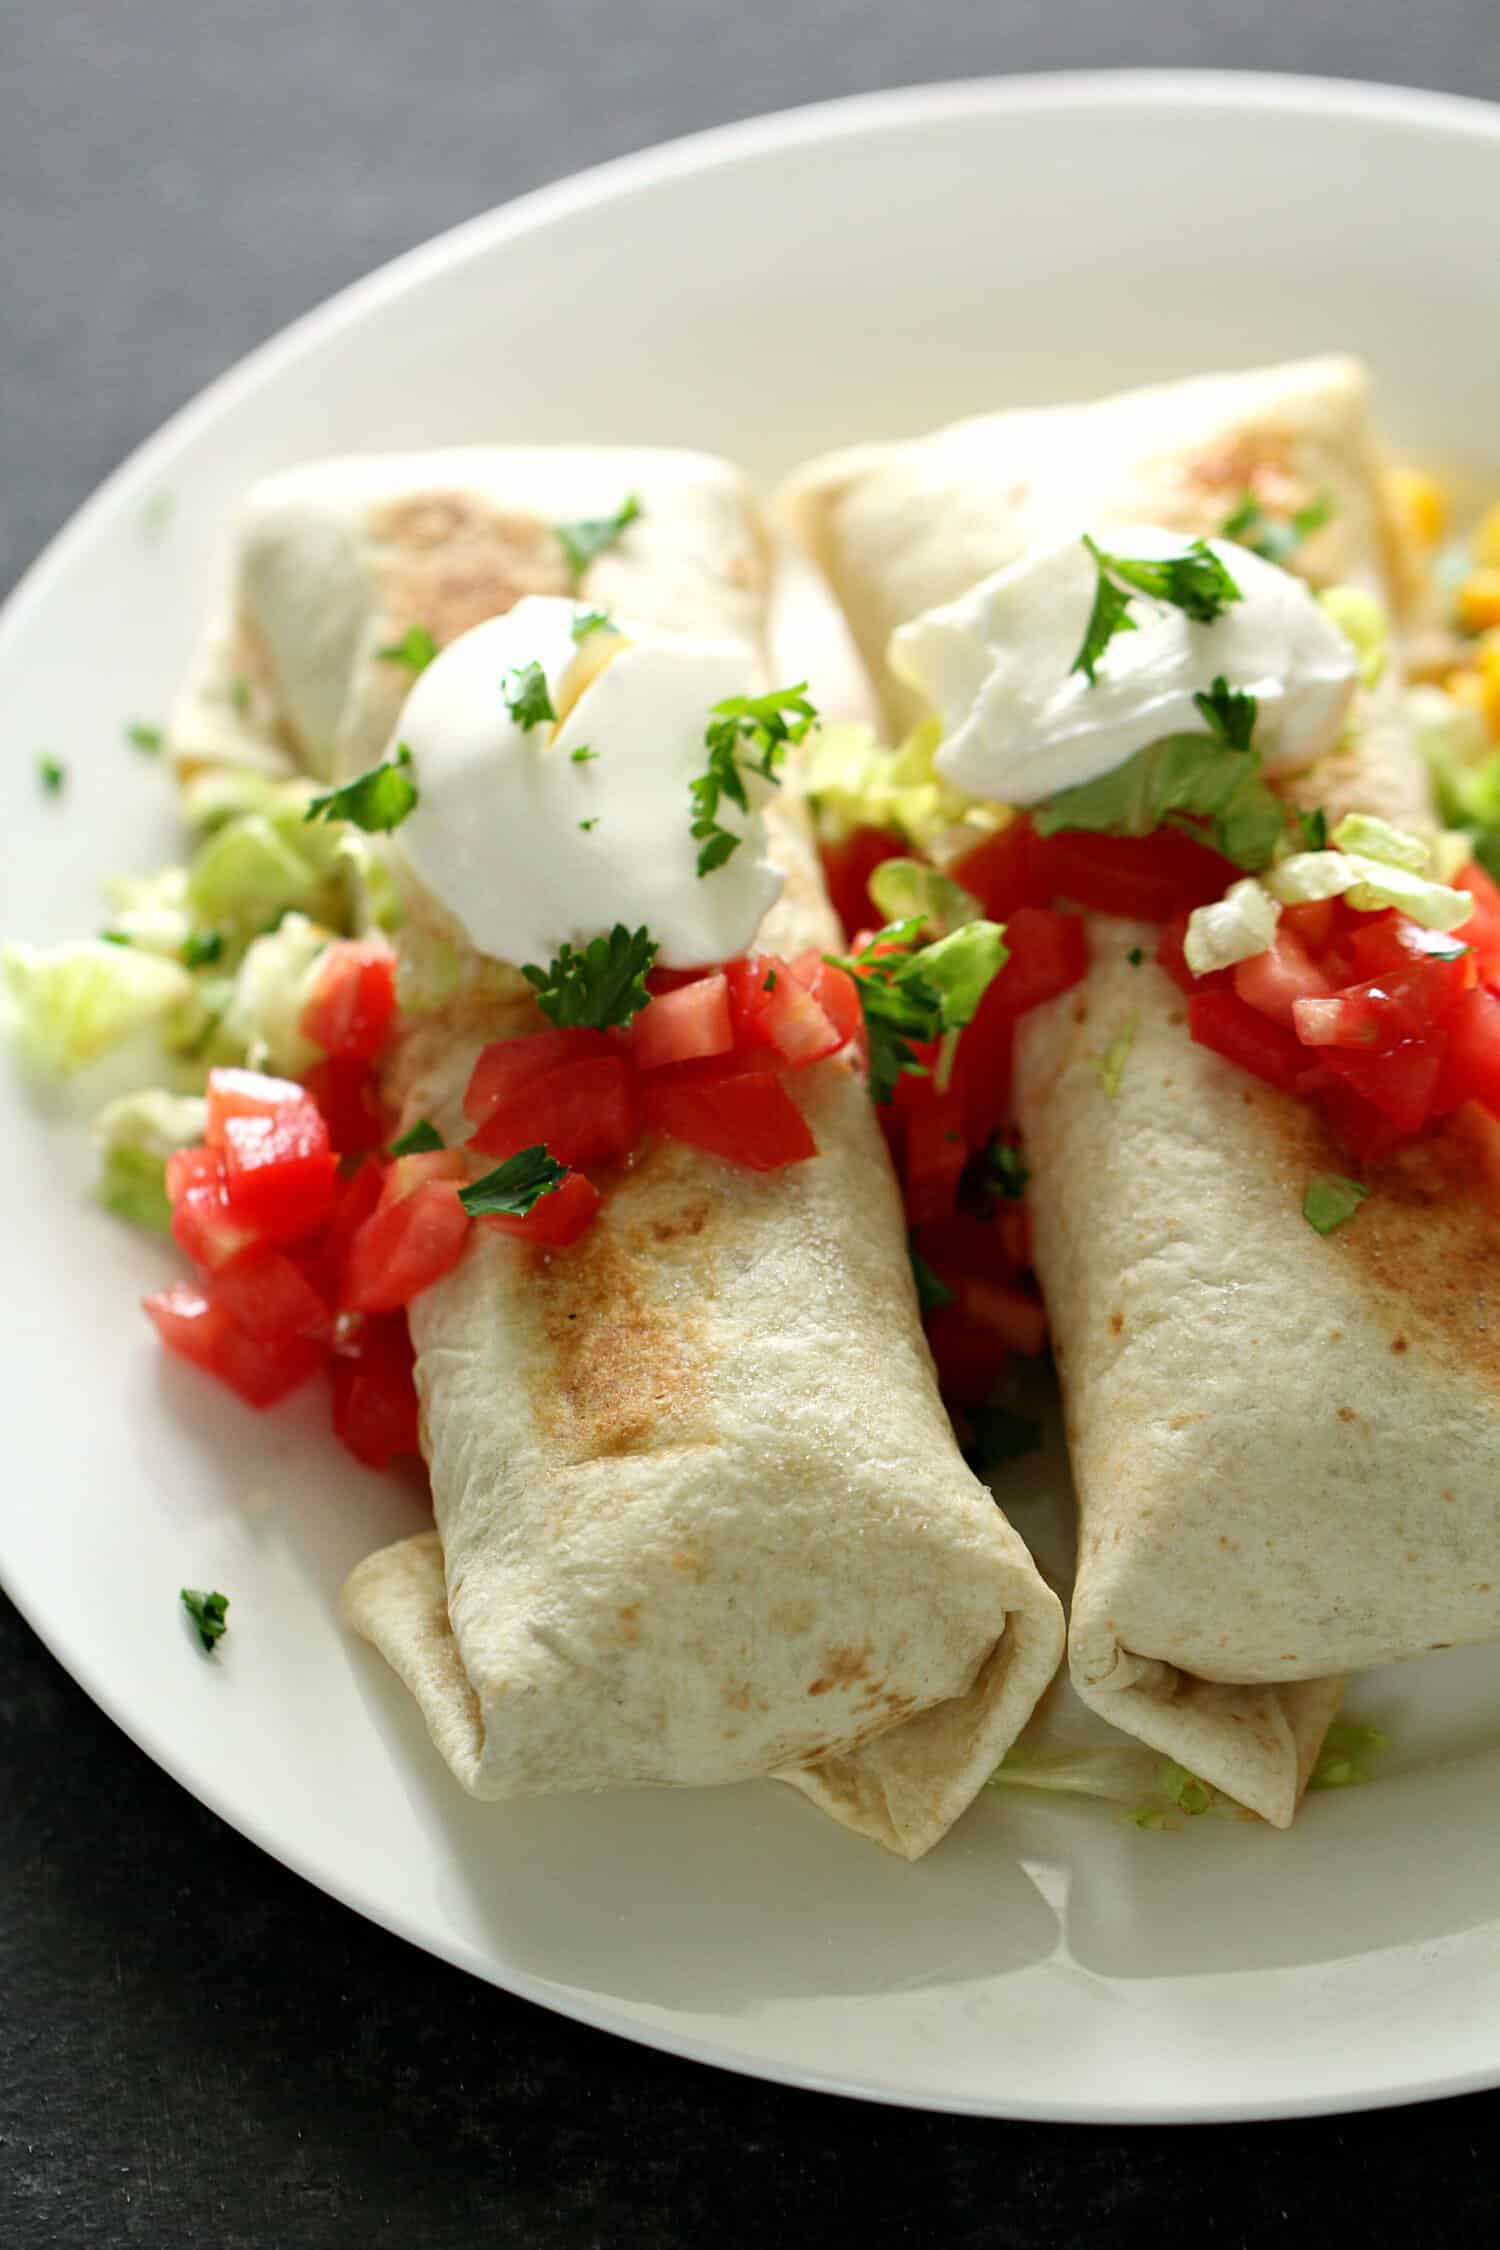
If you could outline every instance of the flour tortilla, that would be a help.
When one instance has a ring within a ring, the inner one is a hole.
[[[1369,1175],[1374,1193],[1351,1224],[1323,1239],[1300,1216],[1303,1190],[1315,1171],[1352,1169],[1311,1106],[1261,1085],[1188,1039],[1184,998],[1153,962],[1154,928],[1090,916],[1091,969],[1082,987],[1028,1019],[1019,1042],[1016,1101],[1029,1159],[1036,1253],[1062,1378],[1081,1525],[1070,1631],[1071,1678],[1089,1704],[1276,1823],[1289,1823],[1344,1672],[1439,1646],[1500,1636],[1500,1520],[1493,1505],[1500,1436],[1500,1134],[1471,1112]],[[1415,577],[1392,532],[1360,368],[1332,360],[1171,386],[1087,407],[988,417],[907,447],[869,448],[802,472],[789,498],[869,651],[917,609],[951,598],[1045,531],[1134,519],[1210,534],[1248,485],[1295,505],[1327,491],[1337,512],[1302,557],[1314,577],[1364,583],[1404,613]],[[1291,786],[1297,800],[1424,826],[1431,812],[1394,674],[1362,707],[1354,740]],[[1100,1086],[1096,1058],[1132,1023],[1134,1039],[1114,1098]],[[890,710],[905,715],[899,684],[880,674]]]
[[[548,1258],[479,1228],[458,1268],[410,1310],[437,1529],[371,1557],[350,1576],[346,1611],[417,1696],[437,1746],[464,1787],[480,1797],[625,1785],[717,1783],[776,1773],[851,1828],[913,1859],[939,1839],[1003,1756],[1062,1659],[1062,1613],[1017,1538],[957,1452],[921,1333],[898,1196],[862,1078],[839,1059],[795,1079],[820,1149],[812,1162],[761,1176],[667,1141],[649,1144],[610,1192],[604,1216],[579,1245]],[[567,591],[552,522],[609,514],[628,491],[641,494],[641,520],[588,572],[582,598],[656,624],[761,640],[765,554],[756,516],[731,468],[693,455],[511,449],[319,465],[275,479],[248,503],[234,606],[299,762],[336,775],[366,768],[383,752],[404,683],[376,653],[421,622],[441,641],[530,592]],[[424,1115],[462,1139],[461,1095],[481,1045],[542,1026],[523,980],[466,952],[460,931],[400,871],[410,916],[398,937],[404,971],[425,980],[438,953],[457,961],[451,998],[408,1022],[389,1062],[388,1089],[407,1124]],[[787,954],[839,942],[798,808],[775,806],[772,846],[789,879],[761,942]]]

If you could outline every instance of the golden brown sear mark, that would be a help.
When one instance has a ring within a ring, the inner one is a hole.
[[[834,1646],[825,1653],[823,1672],[811,1682],[807,1691],[810,1696],[820,1696],[837,1687],[851,1686],[866,1677],[869,1659],[873,1651],[870,1642],[858,1646]]]
[[[377,548],[376,574],[385,611],[396,626],[423,623],[442,647],[478,623],[507,612],[524,595],[568,595],[573,584],[566,559],[552,527],[538,517],[496,509],[470,493],[437,491],[394,500],[373,514],[371,529]]]

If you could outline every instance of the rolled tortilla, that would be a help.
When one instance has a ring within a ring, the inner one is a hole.
[[[1439,1646],[1500,1636],[1500,1522],[1496,1516],[1500,1134],[1469,1112],[1380,1167],[1356,1222],[1323,1239],[1300,1216],[1308,1179],[1349,1165],[1311,1105],[1262,1085],[1189,1039],[1183,995],[1153,963],[1154,928],[1090,916],[1091,970],[1081,987],[1026,1020],[1018,1045],[1016,1103],[1029,1157],[1036,1258],[1055,1342],[1079,1507],[1079,1556],[1070,1627],[1070,1674],[1086,1702],[1276,1823],[1289,1823],[1344,1672]],[[1390,524],[1360,368],[1328,360],[1171,386],[1086,407],[987,417],[906,447],[870,448],[803,471],[788,497],[870,652],[897,623],[1013,559],[1037,534],[1135,519],[1208,535],[1247,486],[1295,506],[1326,490],[1336,513],[1304,551],[1311,576],[1364,583],[1400,606],[1413,579]],[[1431,810],[1394,675],[1364,705],[1352,741],[1291,786],[1297,800],[1426,826]],[[1134,1036],[1115,1097],[1101,1086],[1096,1060],[1128,1025]],[[900,684],[880,674],[891,711],[905,715]]]
[[[588,1236],[551,1256],[477,1227],[460,1266],[410,1308],[437,1528],[361,1563],[346,1587],[347,1615],[407,1682],[452,1772],[475,1795],[729,1781],[776,1773],[855,1830],[913,1859],[939,1839],[1003,1756],[1062,1659],[1062,1612],[996,1505],[959,1457],[922,1337],[898,1197],[860,1073],[838,1058],[791,1080],[820,1147],[815,1160],[764,1176],[661,1139],[625,1168]],[[440,641],[528,593],[568,590],[552,523],[609,514],[628,491],[640,494],[640,521],[590,569],[582,596],[648,623],[738,635],[759,647],[766,593],[759,522],[733,470],[695,455],[535,449],[323,464],[275,479],[248,503],[235,602],[298,761],[326,773],[362,770],[383,752],[403,685],[376,653],[420,622]],[[402,967],[428,975],[435,949],[458,963],[446,1002],[404,1023],[386,1087],[402,1115],[465,1137],[460,1098],[482,1044],[543,1027],[523,980],[468,953],[456,927],[406,877]],[[770,821],[787,884],[760,942],[786,954],[839,942],[798,808],[778,802]]]

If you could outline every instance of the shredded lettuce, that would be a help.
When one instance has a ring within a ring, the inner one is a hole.
[[[1340,820],[1332,833],[1331,842],[1337,849],[1420,873],[1428,871],[1432,849],[1426,840],[1376,817],[1351,812]]]
[[[957,830],[982,835],[1004,825],[1010,816],[1001,808],[981,803],[941,780],[933,762],[942,738],[940,721],[934,717],[923,721],[894,750],[881,744],[870,726],[853,722],[818,725],[804,742],[801,781],[824,833],[834,836],[852,827],[867,825],[898,833],[919,850],[930,851]]]
[[[942,1029],[945,1033],[960,1030],[972,1021],[989,986],[1008,957],[1001,924],[978,917],[924,948],[915,956],[919,979],[939,996]]]
[[[118,879],[105,884],[105,895],[112,907],[112,929],[136,948],[180,961],[194,931],[194,920],[187,899],[187,875],[184,867],[170,866],[149,876]]]
[[[1221,901],[1195,909],[1189,918],[1183,944],[1184,960],[1195,976],[1221,970],[1264,952],[1273,942],[1282,907],[1263,884],[1251,877],[1231,885]]]
[[[1500,754],[1479,711],[1437,687],[1423,685],[1410,690],[1407,705],[1417,744],[1427,763],[1442,816],[1452,829],[1464,831],[1470,854],[1492,875],[1500,879]]]
[[[1352,644],[1358,660],[1361,684],[1367,689],[1374,687],[1383,675],[1388,653],[1389,627],[1385,609],[1377,597],[1358,587],[1343,585],[1326,589],[1316,597],[1328,616]]]
[[[1359,912],[1393,907],[1426,928],[1442,931],[1458,929],[1473,916],[1473,895],[1438,882],[1411,869],[1350,852],[1333,850],[1293,854],[1268,870],[1264,877],[1266,889],[1285,906],[1342,896]]]
[[[1372,1778],[1368,1768],[1388,1747],[1388,1737],[1376,1727],[1338,1720],[1329,1727],[1318,1759],[1307,1785],[1309,1791],[1320,1791],[1362,1785]]]
[[[1259,755],[1252,750],[1231,748],[1220,736],[1179,734],[1147,746],[1119,766],[1089,782],[1059,793],[1034,813],[1036,828],[1044,835],[1077,828],[1126,836],[1146,836],[1177,816],[1198,815],[1211,820],[1215,845],[1236,864],[1254,873],[1270,862],[1286,825],[1285,809],[1261,777]]]
[[[880,864],[868,879],[869,894],[888,924],[919,918],[925,930],[938,937],[945,936],[982,917],[981,902],[957,883],[927,863],[911,859],[893,859]]]
[[[0,971],[14,1016],[18,1045],[35,1068],[65,1076],[81,1069],[144,1029],[164,1026],[174,1013],[193,1002],[193,980],[185,968],[156,954],[98,940],[79,940],[44,949],[17,942],[0,947]]]
[[[1182,1817],[1195,1818],[1207,1812],[1233,1813],[1238,1809],[1209,1785],[1172,1760],[1133,1742],[1079,1745],[1050,1750],[1033,1748],[1022,1739],[1007,1754],[986,1785],[997,1790],[1016,1789],[1091,1798],[1117,1806],[1124,1825],[1150,1830],[1179,1829]]]
[[[1126,1063],[1138,1029],[1138,1016],[1133,1012],[1127,1019],[1103,1055],[1094,1058],[1095,1074],[1104,1093],[1112,1099],[1118,1095]]]
[[[93,1132],[100,1154],[99,1199],[106,1209],[132,1223],[165,1232],[172,1218],[164,1181],[166,1159],[175,1151],[202,1141],[206,1127],[206,1105],[202,1097],[182,1096],[157,1089],[127,1095],[105,1106],[94,1122]]]
[[[224,1034],[242,1047],[249,1065],[285,1077],[298,1077],[321,1058],[319,1049],[302,1035],[300,1023],[315,977],[315,967],[334,934],[298,912],[288,913],[275,930],[252,941],[239,967],[223,1022]]]

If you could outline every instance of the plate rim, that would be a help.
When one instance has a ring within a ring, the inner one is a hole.
[[[456,223],[349,282],[252,347],[170,413],[89,492],[27,566],[0,608],[0,664],[38,606],[117,503],[151,481],[218,416],[338,331],[426,279],[578,213],[782,149],[883,133],[900,126],[1015,114],[1160,107],[1201,112],[1218,107],[1401,127],[1500,143],[1500,102],[1361,79],[1233,70],[1103,69],[944,80],[810,102],[691,132],[559,177]],[[389,1934],[517,1998],[629,2042],[763,2082],[939,2114],[1101,2126],[1206,2124],[1351,2114],[1488,2089],[1500,2082],[1500,2062],[1379,2087],[1279,2097],[1226,2097],[1186,2107],[1148,2099],[1069,2102],[927,2091],[773,2060],[655,2023],[485,1953],[363,1894],[359,1883],[333,1877],[294,1844],[272,1838],[255,1815],[229,1803],[215,1783],[130,1714],[80,1650],[60,1646],[9,1570],[0,1540],[0,1586],[55,1660],[138,1750],[238,1833],[304,1881]]]

